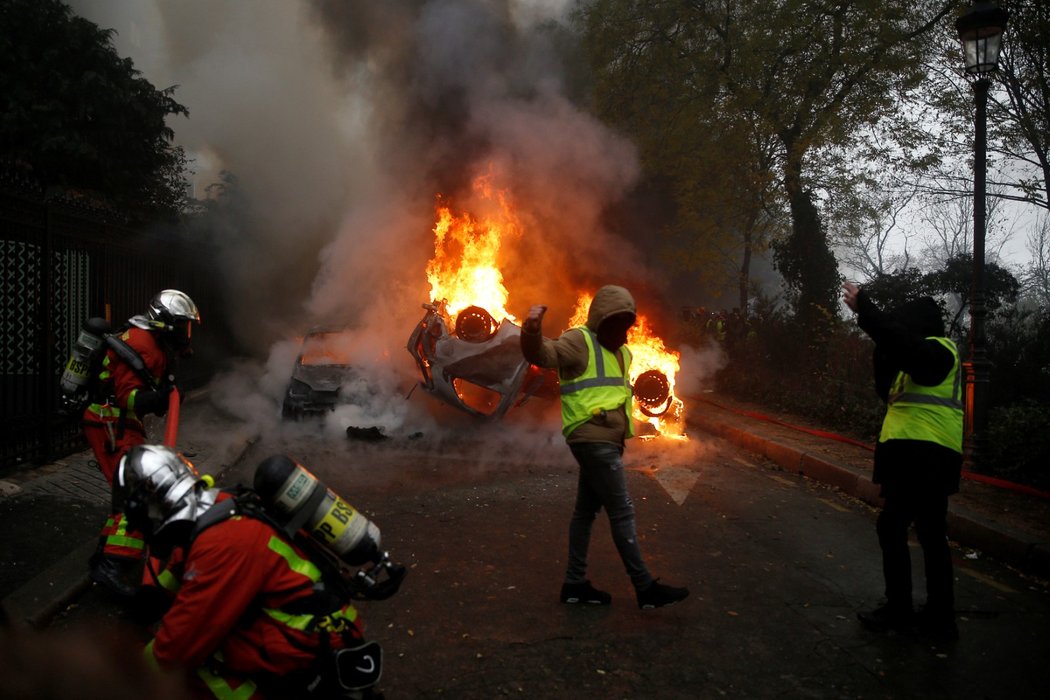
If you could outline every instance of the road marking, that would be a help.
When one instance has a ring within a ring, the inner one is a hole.
[[[849,509],[831,500],[822,498],[816,499],[824,503],[834,509],[840,512],[850,512]]]
[[[798,483],[789,479],[771,474],[766,474],[767,477],[789,487],[794,488],[798,488]]]
[[[693,470],[678,468],[628,467],[628,470],[642,473],[654,479],[668,494],[677,505],[681,506],[689,495],[699,478],[699,474]]]
[[[988,576],[979,573],[970,569],[962,568],[961,571],[962,571],[978,581],[1004,593],[1016,593],[1016,590],[997,581]]]

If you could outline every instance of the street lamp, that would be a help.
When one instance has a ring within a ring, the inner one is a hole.
[[[964,365],[966,377],[966,406],[965,431],[967,446],[967,462],[972,467],[980,465],[985,452],[988,392],[991,364],[987,356],[985,332],[985,247],[986,225],[986,114],[987,95],[990,83],[986,76],[997,69],[1001,39],[1009,16],[1008,12],[993,2],[978,1],[972,4],[969,10],[957,19],[955,25],[964,49],[966,73],[977,77],[973,84],[975,96],[975,128],[973,272],[970,306],[971,317],[969,359]]]

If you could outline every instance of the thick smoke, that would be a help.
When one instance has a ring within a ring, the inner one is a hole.
[[[360,344],[358,361],[374,369],[376,382],[398,397],[415,381],[415,368],[404,346],[430,292],[423,269],[432,253],[435,198],[440,194],[459,212],[489,206],[471,186],[483,174],[508,194],[523,225],[520,237],[505,243],[504,275],[513,314],[523,315],[531,303],[546,303],[566,317],[578,291],[609,282],[644,288],[646,274],[629,246],[603,229],[602,214],[634,184],[639,168],[634,148],[568,99],[554,39],[563,28],[569,0],[320,0],[293,2],[286,0],[72,0],[74,11],[116,32],[114,43],[156,87],[178,86],[175,97],[191,114],[172,123],[178,141],[195,160],[197,196],[224,171],[235,175],[239,207],[215,254],[226,279],[230,318],[215,321],[231,326],[245,343],[273,349],[252,379],[226,378],[242,399],[236,409],[256,420],[278,399],[291,369],[295,336],[314,324],[347,324]],[[386,399],[357,417],[391,429],[421,421]]]

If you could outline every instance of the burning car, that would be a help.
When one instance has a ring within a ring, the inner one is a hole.
[[[352,402],[356,385],[363,379],[349,361],[349,339],[345,329],[323,328],[314,328],[304,335],[282,403],[282,418],[300,420],[309,416],[320,415],[332,410],[340,403]]]
[[[475,180],[474,192],[486,203],[484,217],[453,213],[450,206],[439,204],[434,229],[434,254],[426,266],[431,302],[423,304],[425,314],[410,335],[407,346],[422,377],[418,385],[451,406],[478,417],[498,419],[533,396],[555,399],[561,394],[556,371],[534,367],[523,358],[520,347],[520,327],[508,309],[509,296],[501,269],[505,241],[519,237],[524,228],[513,210],[512,198],[492,187],[487,175]],[[679,368],[679,353],[666,349],[661,339],[651,331],[644,316],[639,315],[627,338],[632,355],[631,378],[635,396],[634,416],[640,424],[640,435],[684,436],[683,402],[674,395],[674,381]],[[584,325],[592,295],[582,292],[567,327]]]
[[[501,418],[512,408],[523,404],[532,397],[558,399],[559,385],[556,371],[532,366],[522,357],[520,347],[520,327],[507,318],[497,324],[490,313],[478,306],[466,307],[452,320],[447,311],[447,303],[443,302],[423,304],[426,313],[411,334],[407,347],[415,360],[421,376],[420,386],[448,404],[475,416],[496,420]],[[643,368],[632,380],[635,400],[635,415],[642,438],[660,435],[681,436],[683,429],[683,403],[673,392],[673,369],[662,369],[658,360],[676,357],[664,350],[659,339],[648,338],[643,316],[640,331],[632,331],[629,345]],[[584,298],[580,307],[589,304],[589,298]]]
[[[458,313],[454,321],[449,317],[446,301],[423,304],[426,313],[411,334],[407,347],[416,362],[424,389],[451,405],[469,414],[490,419],[499,419],[513,406],[522,404],[532,396],[557,397],[557,377],[553,371],[537,368],[523,359],[520,349],[520,327],[507,318],[497,323],[490,313],[478,306],[469,306]]]

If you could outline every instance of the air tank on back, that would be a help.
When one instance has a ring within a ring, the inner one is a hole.
[[[274,455],[262,461],[256,469],[253,486],[262,499],[265,508],[292,534],[301,529],[338,559],[351,566],[382,562],[386,554],[380,550],[380,532],[377,526],[360,513],[301,465],[284,455]]]

